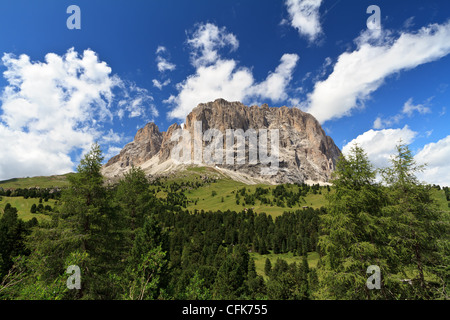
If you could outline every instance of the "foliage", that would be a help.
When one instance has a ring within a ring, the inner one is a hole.
[[[347,156],[340,159],[333,177],[333,186],[306,185],[250,186],[207,178],[199,179],[150,180],[141,169],[132,167],[116,185],[106,185],[101,174],[102,158],[100,147],[96,143],[81,161],[76,173],[67,177],[68,185],[58,194],[49,192],[2,190],[6,202],[19,193],[27,205],[27,214],[35,203],[34,219],[24,222],[19,217],[17,209],[10,204],[5,205],[0,221],[0,299],[179,299],[201,300],[224,299],[449,299],[449,213],[435,204],[433,195],[438,191],[448,200],[448,189],[421,185],[414,176],[418,168],[406,146],[400,145],[390,167],[382,170],[383,184],[376,182],[376,173],[363,150],[356,145]],[[380,265],[382,277],[381,290],[368,290],[366,268],[371,265]],[[69,276],[66,272],[68,265],[77,265],[81,272],[81,290],[69,289],[65,283]],[[272,208],[277,214],[256,213],[257,208]],[[212,204],[207,210],[198,209],[197,202]],[[48,219],[36,222],[40,209]],[[314,200],[314,208],[308,207]]]

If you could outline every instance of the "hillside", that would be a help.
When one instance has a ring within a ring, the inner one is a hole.
[[[222,174],[217,169],[206,167],[190,167],[183,171],[153,180],[151,187],[156,193],[157,197],[164,199],[174,186],[178,187],[177,192],[184,194],[186,199],[185,208],[192,213],[196,211],[240,211],[251,208],[255,213],[266,213],[274,217],[281,215],[284,211],[295,211],[309,207],[316,210],[327,205],[326,194],[333,191],[333,187],[321,186],[317,185],[313,186],[294,184],[273,185],[267,184],[254,184],[250,185],[236,181]],[[52,188],[57,187],[64,188],[68,184],[67,175],[55,176],[13,179],[0,182],[0,188],[6,189],[29,188]],[[26,221],[34,217],[39,220],[50,219],[48,215],[30,213],[30,209],[33,204],[38,204],[39,199],[33,198],[25,199],[21,197],[4,197],[0,202],[0,211],[8,203],[17,208],[20,217]],[[442,210],[450,210],[444,190],[433,189],[435,199]],[[274,192],[277,188],[288,194],[292,194],[292,197],[284,197],[274,196]],[[56,200],[49,199],[49,204],[54,207]],[[295,196],[303,191],[308,190],[303,196]],[[298,201],[294,202],[289,198],[294,198]],[[245,187],[245,193],[241,194]]]
[[[67,176],[68,176],[74,173],[68,173],[63,175],[41,176],[34,177],[20,178],[16,178],[0,181],[0,188],[6,189],[29,188],[38,187],[43,188],[64,187],[68,185]]]

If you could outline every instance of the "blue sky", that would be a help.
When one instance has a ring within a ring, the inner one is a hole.
[[[428,162],[428,169],[420,178],[428,182],[450,185],[449,95],[450,91],[450,2],[443,0],[420,1],[310,0],[267,0],[113,1],[83,0],[67,1],[19,1],[0,1],[0,86],[1,90],[0,111],[0,179],[28,176],[56,174],[74,170],[80,157],[93,141],[99,141],[107,157],[112,156],[133,139],[136,130],[153,120],[163,132],[173,122],[182,123],[185,115],[199,103],[222,98],[241,101],[248,105],[266,103],[272,106],[295,106],[316,116],[326,132],[345,153],[353,142],[361,143],[376,166],[385,166],[399,138],[409,143],[419,163]],[[68,29],[66,23],[71,14],[65,11],[72,4],[81,9],[81,30]],[[369,30],[367,7],[377,5],[381,11],[381,30]]]

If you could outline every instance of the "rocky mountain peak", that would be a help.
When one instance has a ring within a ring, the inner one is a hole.
[[[245,163],[234,161],[224,161],[228,153],[224,152],[220,161],[214,163],[196,162],[196,165],[208,165],[233,178],[245,176],[248,181],[274,183],[312,182],[317,183],[329,181],[337,160],[341,153],[331,138],[327,136],[317,120],[310,114],[304,112],[297,108],[279,107],[270,107],[266,104],[259,106],[246,106],[240,102],[229,102],[223,99],[218,99],[211,102],[200,104],[190,112],[185,121],[184,129],[193,140],[189,147],[195,146],[194,141],[200,132],[202,153],[211,150],[212,143],[222,143],[225,152],[228,132],[237,133],[258,133],[261,139],[260,131],[277,132],[278,140],[278,148],[277,169],[275,173],[269,176],[261,176],[262,163],[252,163],[249,154],[249,140],[245,138]],[[182,128],[176,123],[170,126],[167,131],[161,133],[155,123],[150,123],[137,132],[134,141],[126,145],[119,155],[112,158],[105,166],[103,171],[106,176],[118,176],[127,170],[132,164],[141,166],[150,174],[158,174],[162,171],[175,171],[185,167],[172,163],[173,156],[171,152],[178,142],[171,140],[173,134]],[[204,134],[212,131],[208,129],[214,129],[215,139],[205,138]],[[232,146],[234,151],[232,156],[237,160],[237,148],[238,139]],[[191,158],[194,159],[194,151],[191,151]]]

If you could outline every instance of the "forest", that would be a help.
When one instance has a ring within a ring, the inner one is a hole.
[[[256,213],[250,208],[239,210],[187,211],[186,190],[201,186],[191,182],[167,185],[161,180],[150,180],[141,169],[134,167],[116,184],[105,184],[101,172],[103,156],[97,143],[81,161],[75,174],[69,176],[69,186],[59,190],[41,189],[0,190],[0,196],[19,196],[43,199],[43,205],[34,207],[50,217],[46,220],[32,219],[26,222],[19,218],[17,209],[7,203],[0,217],[0,299],[5,300],[244,300],[384,300],[449,299],[450,211],[440,208],[433,197],[433,190],[440,187],[420,183],[415,176],[423,168],[415,163],[408,146],[399,144],[389,168],[375,170],[363,149],[355,145],[348,156],[339,158],[331,187],[303,186],[294,192],[282,184],[271,191],[262,187],[251,193],[245,188],[236,189],[234,201],[250,206],[257,201],[264,203],[273,202],[287,210],[275,217],[265,213]],[[301,209],[290,209],[299,204],[308,193],[324,193],[326,205],[319,209],[306,206]],[[379,266],[381,277],[380,289],[370,289],[367,284],[368,266]],[[73,289],[67,285],[69,265],[80,269],[80,288]],[[264,257],[269,254],[280,256],[275,261],[265,258],[264,274],[256,272],[255,255]],[[319,257],[317,266],[309,266],[307,254],[317,252]],[[299,258],[298,262],[290,263],[283,259],[286,253]],[[57,200],[57,206],[45,206],[47,199]],[[446,201],[450,201],[450,190],[445,186]],[[160,189],[166,190],[166,197],[157,196]]]

